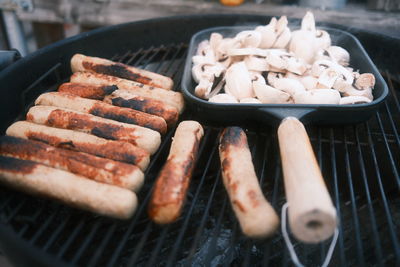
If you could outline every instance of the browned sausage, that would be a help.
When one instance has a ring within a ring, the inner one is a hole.
[[[118,77],[129,80],[135,81],[152,86],[162,88],[167,90],[171,90],[173,86],[173,80],[170,78],[156,73],[141,69],[136,68],[125,64],[113,62],[113,61],[101,58],[95,57],[91,57],[80,54],[75,54],[71,60],[71,68],[73,72],[87,71],[109,75]]]
[[[96,181],[121,187],[137,192],[142,186],[144,179],[144,174],[137,166],[94,156],[89,154],[62,149],[51,146],[41,142],[9,136],[2,136],[0,139],[0,155],[26,160],[30,160],[39,163],[58,169],[60,169],[84,176]]]
[[[43,105],[54,106],[91,114],[97,116],[122,122],[139,125],[159,132],[163,135],[167,130],[167,125],[164,119],[160,117],[131,109],[129,108],[123,108],[111,105],[100,101],[83,98],[65,93],[57,92],[48,92],[50,93],[45,93],[39,96],[35,102],[36,105]]]
[[[93,99],[98,100],[103,100],[103,98],[118,89],[118,87],[114,85],[97,85],[81,83],[63,83],[63,84],[59,86],[58,91],[61,92],[67,93],[85,98]]]
[[[154,154],[161,142],[161,137],[159,133],[150,129],[135,125],[123,123],[103,118],[89,114],[79,112],[62,108],[49,106],[32,106],[26,116],[27,120],[36,123],[54,127],[75,130],[95,135],[106,139],[126,141],[146,150],[151,154]]]
[[[125,90],[130,91],[138,95],[155,99],[163,102],[173,106],[178,109],[180,115],[183,111],[184,107],[184,101],[183,96],[181,93],[153,87],[145,85],[132,81],[112,76],[102,74],[86,72],[76,72],[70,77],[70,81],[76,83],[86,83],[98,85],[115,85],[121,90]]]
[[[0,156],[0,182],[8,185],[17,189],[28,193],[52,198],[73,206],[98,213],[104,215],[123,219],[127,219],[131,217],[137,208],[137,198],[135,193],[129,190],[106,184],[100,183],[72,173],[50,167],[31,161]]]
[[[177,123],[179,114],[176,108],[157,100],[146,97],[139,96],[130,92],[121,90],[115,90],[112,94],[105,97],[104,102],[117,106],[130,108],[161,117],[166,121],[168,127],[173,127]]]
[[[18,121],[13,124],[7,129],[6,134],[12,136],[39,141],[58,147],[64,148],[76,151],[84,152],[98,156],[120,161],[134,164],[143,170],[146,169],[149,163],[149,153],[143,149],[126,142],[108,140],[84,133],[71,130],[55,128],[37,124],[26,121]]]
[[[261,190],[253,165],[246,135],[242,129],[238,127],[228,127],[221,133],[220,140],[219,152],[221,163],[223,181],[231,202],[232,207],[239,222],[243,233],[248,236],[257,238],[269,236],[275,231],[279,224],[279,219],[275,211],[265,198]]]
[[[160,224],[170,223],[176,220],[179,216],[185,200],[187,191],[194,167],[198,152],[199,143],[203,135],[203,129],[199,123],[195,121],[183,121],[178,126],[175,133],[167,160],[160,173],[154,186],[152,197],[150,201],[148,213],[152,220]]]

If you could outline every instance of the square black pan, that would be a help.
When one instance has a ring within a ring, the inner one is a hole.
[[[350,66],[362,73],[374,73],[376,80],[376,84],[373,92],[374,100],[370,103],[349,105],[315,104],[230,104],[212,103],[195,96],[194,91],[196,84],[192,77],[191,71],[192,65],[192,56],[195,55],[198,44],[202,41],[208,39],[213,32],[217,32],[221,34],[225,37],[233,37],[240,31],[253,29],[256,27],[242,26],[234,26],[232,27],[220,27],[210,28],[199,32],[194,35],[191,40],[187,56],[182,82],[182,91],[186,99],[188,106],[195,111],[196,116],[211,122],[224,124],[225,125],[242,123],[246,121],[253,121],[265,123],[271,125],[277,125],[285,118],[289,116],[298,117],[303,123],[324,124],[345,124],[356,123],[364,121],[371,117],[388,94],[388,88],[383,78],[374,64],[371,60],[359,41],[351,34],[341,30],[325,27],[318,27],[326,31],[331,35],[332,44],[345,48],[350,54]]]

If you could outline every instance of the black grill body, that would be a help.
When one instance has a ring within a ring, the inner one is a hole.
[[[19,266],[208,266],[289,266],[291,262],[280,232],[266,240],[252,240],[243,236],[231,208],[221,179],[217,145],[217,138],[222,129],[203,120],[205,135],[200,145],[199,157],[182,215],[176,223],[161,227],[150,222],[146,210],[152,187],[158,173],[168,154],[173,130],[167,133],[158,152],[154,155],[147,171],[145,185],[138,195],[140,205],[133,218],[127,221],[118,221],[68,207],[50,200],[35,197],[0,186],[0,245],[13,262]],[[351,32],[359,39],[386,79],[390,95],[368,122],[346,126],[313,126],[307,127],[316,155],[338,213],[340,234],[330,266],[400,266],[400,142],[399,133],[400,123],[399,62],[393,59],[399,52],[400,40],[340,26],[324,24]],[[175,83],[175,90],[179,90],[189,40],[194,33],[202,29],[219,26],[259,24],[267,22],[271,18],[251,15],[197,15],[149,20],[103,28],[56,43],[22,59],[0,73],[0,124],[1,134],[15,120],[22,119],[36,97],[46,91],[53,90],[70,76],[69,59],[76,53],[103,57],[140,67],[172,77]],[[279,213],[285,200],[279,154],[275,129],[263,124],[242,123],[247,132],[257,174],[266,197]],[[309,266],[320,266],[328,249],[329,242],[316,245],[306,245],[293,241],[301,262]],[[188,109],[180,119],[198,119],[195,111]]]

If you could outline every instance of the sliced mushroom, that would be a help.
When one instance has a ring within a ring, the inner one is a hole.
[[[270,49],[268,50],[268,54],[266,58],[267,63],[270,65],[271,69],[274,68],[274,71],[279,72],[286,72],[287,66],[288,68],[288,63],[285,57],[290,55],[286,52],[278,49]]]
[[[241,47],[245,48],[249,47],[254,48],[259,47],[260,44],[262,39],[262,36],[260,32],[253,30],[255,31],[243,31],[237,34],[234,39],[240,43],[241,45]]]
[[[209,43],[211,48],[213,51],[217,51],[217,50],[223,39],[224,39],[222,35],[218,33],[212,33],[210,37]]]
[[[274,87],[275,81],[279,79],[284,78],[284,75],[281,73],[269,71],[267,75],[267,79],[268,85],[270,85]]]
[[[243,98],[255,97],[252,88],[252,83],[250,74],[244,62],[240,62],[234,64],[227,69],[225,76],[226,83],[225,88],[225,92],[239,100]]]
[[[318,84],[315,86],[318,88],[324,89],[328,89],[332,88],[335,83],[336,80],[340,77],[340,73],[335,69],[331,68],[327,68],[321,73],[318,79]]]
[[[210,44],[208,40],[205,40],[201,42],[198,45],[197,52],[196,50],[196,55],[200,55],[204,56],[205,55],[205,51],[209,49],[210,49]]]
[[[263,103],[277,104],[278,103],[292,103],[292,100],[290,94],[272,87],[270,86],[265,83],[265,79],[260,75],[257,79],[253,81],[253,88],[256,95],[259,100]]]
[[[227,51],[227,55],[230,56],[253,56],[266,57],[268,54],[267,50],[265,50],[257,48],[232,48]]]
[[[282,49],[286,47],[289,43],[291,38],[291,32],[288,26],[288,21],[286,16],[282,16],[277,22],[275,32],[277,37],[276,40],[272,46],[274,48]]]
[[[238,102],[233,96],[226,94],[217,94],[209,99],[209,102],[220,103],[238,103]]]
[[[259,45],[260,48],[262,48],[266,49],[271,48],[274,43],[275,43],[277,36],[275,31],[277,22],[277,20],[274,16],[269,23],[268,25],[264,26],[260,26],[255,29],[257,31],[261,34],[261,41]]]
[[[358,89],[364,89],[362,90],[368,89],[372,89],[375,85],[375,76],[371,73],[362,73],[364,74],[360,74],[358,78],[356,79],[355,83],[355,87]]]
[[[317,46],[316,49],[326,49],[331,46],[331,39],[329,33],[323,30],[316,30],[315,34]]]
[[[280,79],[276,79],[274,82],[274,86],[276,89],[281,90],[293,96],[295,94],[299,92],[306,91],[304,87],[301,82],[298,81],[298,80],[286,78],[282,78]]]
[[[260,72],[267,71],[269,70],[269,65],[267,62],[265,57],[253,56],[246,56],[244,60],[245,63],[249,71],[258,71]]]
[[[206,79],[202,79],[204,80],[200,80],[198,84],[195,88],[195,95],[201,98],[206,99],[208,98],[206,97],[210,94],[213,84],[214,83]]]
[[[331,89],[315,89],[317,90],[313,90],[301,92],[296,93],[293,97],[296,104],[339,104],[340,100],[341,97],[339,92],[335,90]]]
[[[367,88],[362,90],[359,90],[350,85],[342,90],[343,97],[344,96],[362,96],[367,98],[371,100],[372,101],[373,99],[372,90],[371,88]]]
[[[317,78],[310,75],[298,75],[291,72],[287,72],[285,75],[285,78],[288,78],[297,80],[302,83],[306,90],[312,90],[316,89],[318,81],[318,79]]]
[[[243,98],[245,99],[241,99],[240,102],[241,103],[247,103],[256,104],[260,104],[262,103],[259,99],[255,98]]]
[[[349,66],[350,56],[348,52],[348,51],[341,47],[337,46],[330,46],[325,50],[329,56],[330,59],[338,63],[343,66]]]
[[[340,105],[353,104],[369,103],[373,100],[371,100],[363,96],[346,96],[348,97],[343,97],[341,98],[339,103]]]
[[[344,67],[335,62],[327,60],[318,60],[317,62],[316,60],[312,66],[312,74],[317,77],[319,77],[325,70],[329,68],[334,70],[340,75],[341,75],[342,80],[349,84],[352,84],[354,80],[353,74],[350,72]]]
[[[287,57],[287,65],[286,69],[290,72],[300,75],[303,75],[307,70],[307,66],[304,60],[290,56],[291,57]]]

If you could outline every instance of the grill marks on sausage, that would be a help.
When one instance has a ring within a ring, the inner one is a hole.
[[[104,64],[100,64],[91,62],[84,60],[83,59],[82,64],[82,65],[85,69],[93,71],[97,73],[99,73],[114,76],[121,78],[135,81],[139,82],[143,84],[152,84],[153,80],[151,78],[143,76],[139,72],[135,72],[126,65],[121,63],[114,63],[110,65]]]
[[[231,145],[237,147],[242,147],[247,145],[247,139],[243,131],[240,127],[226,127],[221,134],[220,139],[220,144],[222,149],[226,149]]]
[[[39,132],[30,131],[26,133],[27,138],[33,140],[40,141],[45,143],[56,147],[63,148],[71,150],[84,152],[98,156],[112,159],[128,163],[138,164],[141,161],[148,156],[146,151],[137,147],[134,147],[132,144],[118,141],[113,141],[113,143],[97,144],[97,145],[84,142],[77,142],[67,141],[64,139],[46,134]]]
[[[163,118],[148,114],[138,111],[129,110],[111,106],[109,107],[103,105],[99,103],[95,103],[93,107],[89,109],[88,113],[97,116],[118,121],[122,122],[127,123],[135,124],[141,126],[160,132],[161,134],[165,134],[167,130],[167,126],[165,121]]]
[[[98,100],[102,100],[105,96],[110,94],[119,88],[115,85],[97,85],[81,83],[63,83],[58,89],[59,92],[62,92],[71,94],[85,98],[93,99]]]
[[[91,120],[91,116],[89,115],[76,113],[58,109],[51,112],[46,122],[46,125],[55,127],[60,128],[64,128],[74,130],[85,130],[84,132],[90,133],[99,137],[112,140],[117,140],[126,139],[127,136],[133,136],[135,129],[128,129],[124,127],[116,125],[112,125],[105,123]],[[126,141],[128,141],[134,145],[136,145],[134,138],[130,138]]]
[[[15,173],[24,174],[28,174],[33,173],[38,164],[32,161],[26,161],[8,157],[2,156],[0,156],[0,171],[10,172]]]
[[[132,173],[139,168],[134,165],[126,164],[94,156],[89,154],[62,149],[57,148],[37,141],[30,140],[9,136],[2,136],[0,139],[0,153],[1,155],[13,157],[24,160],[30,160],[44,164],[45,164],[51,167],[59,168],[97,180],[98,176],[107,176],[107,180],[112,179],[112,184],[117,185],[121,185],[121,177]],[[102,173],[107,172],[113,175],[112,176]]]
[[[153,99],[143,97],[139,96],[132,96],[128,99],[120,97],[114,97],[112,95],[108,97],[113,105],[123,107],[130,108],[158,116],[164,118],[168,126],[171,127],[177,123],[179,114],[178,111],[175,107],[169,106],[160,101]]]

